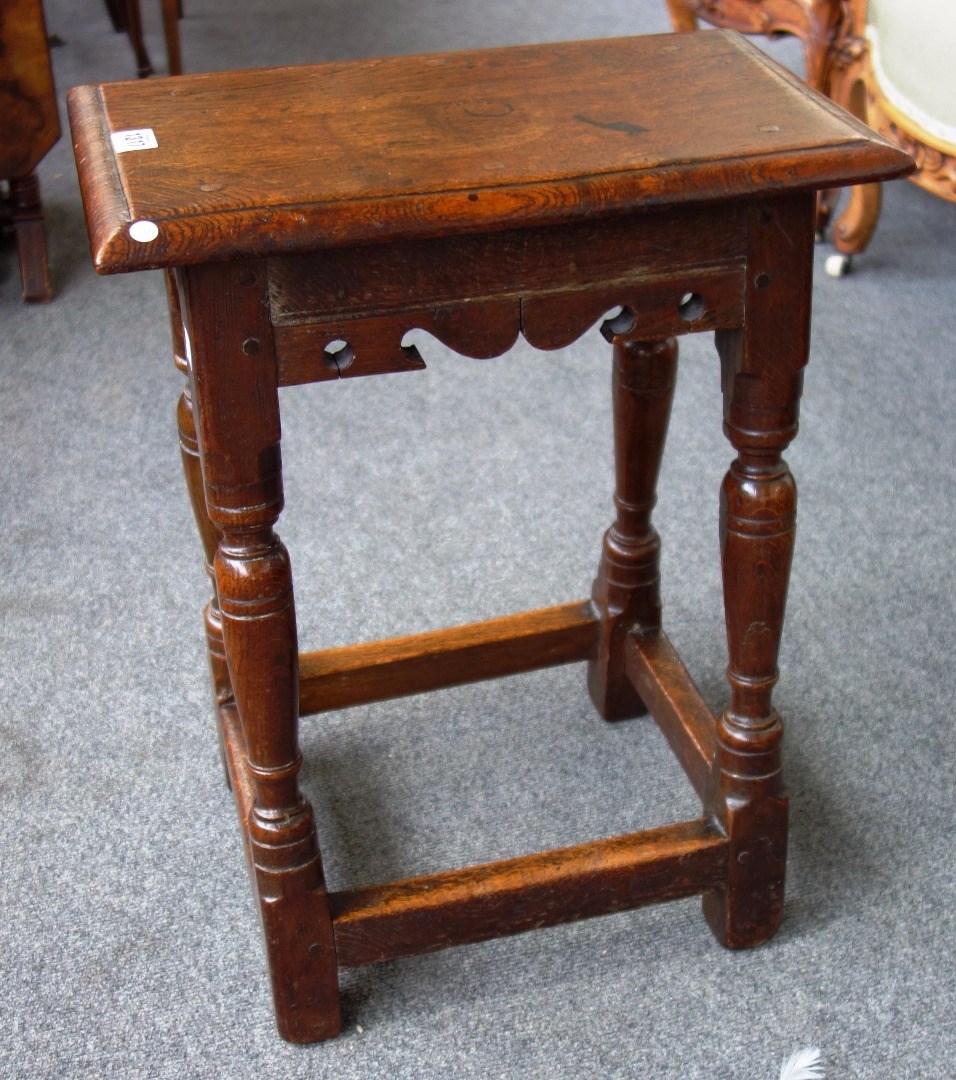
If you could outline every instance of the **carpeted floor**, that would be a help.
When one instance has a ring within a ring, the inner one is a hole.
[[[50,306],[23,307],[12,250],[0,252],[2,454],[0,460],[0,1076],[165,1078],[622,1077],[771,1079],[790,1050],[819,1045],[830,1077],[950,1077],[956,1056],[953,747],[956,208],[901,182],[890,186],[873,246],[846,280],[827,279],[818,250],[813,349],[799,437],[787,456],[801,485],[801,515],[777,700],[788,727],[785,764],[792,798],[792,850],[785,924],[769,946],[735,955],[716,946],[693,900],[344,974],[346,1032],[328,1045],[294,1049],[277,1039],[233,806],[219,774],[198,612],[208,592],[179,470],[173,411],[180,380],[171,363],[160,274],[101,279],[92,274],[68,137],[41,164],[57,295]],[[610,512],[608,349],[594,331],[569,350],[541,355],[519,345],[506,361],[461,361],[424,337],[427,373],[282,392],[288,510],[280,525],[295,563],[302,646],[311,648],[447,625],[585,596]],[[653,724],[604,725],[591,710],[579,666],[304,720],[305,784],[315,804],[330,884],[340,887],[474,863],[684,819],[697,813],[694,796]],[[489,0],[186,0],[184,55],[189,71],[667,29],[657,1]],[[721,435],[717,367],[711,340],[683,339],[681,376],[661,485],[665,623],[714,708],[726,698],[716,524],[717,489],[732,453]],[[47,0],[58,86],[131,76],[133,59],[96,0]],[[156,64],[163,56],[155,0],[144,2]],[[769,48],[798,67],[794,43]]]

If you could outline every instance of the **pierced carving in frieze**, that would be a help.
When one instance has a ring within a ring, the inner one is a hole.
[[[597,324],[607,342],[618,344],[740,325],[743,316],[744,266],[739,265],[702,269],[695,275],[693,291],[688,291],[685,278],[656,278],[489,301],[467,301],[377,316],[276,326],[275,331],[281,385],[423,369],[426,363],[408,336],[413,329],[425,331],[454,352],[473,359],[490,359],[508,353],[520,334],[535,348],[550,351],[571,345]]]

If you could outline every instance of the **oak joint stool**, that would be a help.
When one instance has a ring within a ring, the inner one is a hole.
[[[187,482],[214,587],[205,621],[221,735],[260,911],[280,1033],[294,1042],[321,1040],[340,1031],[337,970],[696,894],[717,938],[728,947],[754,946],[774,934],[783,900],[787,805],[780,774],[781,722],[771,703],[794,534],[796,487],[781,454],[794,435],[809,335],[815,189],[899,176],[912,167],[908,157],[799,83],[736,34],[710,33],[557,44],[81,87],[70,96],[70,115],[95,264],[103,274],[161,267],[167,271],[176,355],[188,381],[177,413]],[[614,309],[601,328],[612,347],[616,506],[590,600],[396,640],[299,653],[289,557],[273,530],[283,505],[278,388],[295,384],[421,369],[423,358],[402,339],[420,327],[466,357],[491,358],[507,351],[520,334],[539,349],[560,349]],[[699,820],[482,866],[366,888],[327,890],[311,807],[299,790],[298,716],[574,661],[587,661],[590,694],[603,717],[615,721],[651,712],[703,801]],[[676,374],[678,334],[715,330],[721,366],[726,433],[737,454],[722,486],[720,524],[731,694],[729,707],[714,718],[661,628],[657,537],[650,518]]]

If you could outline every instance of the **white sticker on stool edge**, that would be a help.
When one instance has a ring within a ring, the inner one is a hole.
[[[158,148],[158,142],[153,129],[149,128],[131,129],[111,133],[110,137],[114,155],[132,151]]]
[[[156,239],[159,233],[159,228],[154,222],[147,220],[139,220],[129,225],[129,235],[134,240],[143,243],[147,243]]]

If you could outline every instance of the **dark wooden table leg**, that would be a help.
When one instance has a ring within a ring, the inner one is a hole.
[[[165,275],[175,364],[185,377],[186,383],[178,400],[176,412],[183,469],[191,505],[204,552],[206,569],[212,583],[212,597],[204,612],[207,646],[215,701],[217,734],[227,785],[231,782],[224,751],[220,709],[234,706],[234,696],[226,662],[218,598],[215,581],[214,560],[220,542],[220,532],[210,519],[206,507],[189,375],[189,369],[179,293],[174,272],[166,270]]]
[[[145,43],[143,30],[140,0],[126,0],[126,26],[135,57],[140,79],[152,75],[153,70]]]
[[[615,493],[616,521],[605,534],[601,562],[591,595],[601,615],[601,629],[596,653],[588,665],[588,684],[591,697],[602,716],[611,721],[642,715],[647,711],[625,673],[625,640],[636,626],[651,631],[661,628],[659,573],[660,540],[651,519],[675,385],[678,350],[676,338],[662,341],[615,344],[612,381],[616,488]]]
[[[127,20],[125,0],[104,0],[114,32],[125,32],[127,28],[126,21]]]
[[[49,272],[48,251],[38,179],[33,172],[26,176],[9,180],[10,193],[9,198],[12,222],[16,235],[21,273],[23,300],[30,302],[45,302],[51,300],[52,290]]]
[[[162,0],[162,15],[167,52],[169,75],[178,75],[182,73],[181,47],[178,20],[182,17],[180,0]]]
[[[729,836],[727,888],[704,894],[704,912],[717,938],[728,947],[755,946],[773,935],[782,914],[787,840],[787,798],[782,784],[780,750],[783,726],[772,702],[794,540],[797,487],[781,454],[796,433],[803,371],[808,355],[815,199],[811,194],[752,207],[745,329],[717,332],[723,379],[725,432],[738,454],[722,485],[720,530],[729,661],[730,704],[718,718],[718,748],[712,809]]]
[[[280,1034],[293,1042],[309,1042],[336,1035],[340,1028],[337,971],[332,925],[311,806],[299,791],[297,777],[302,763],[298,743],[298,646],[289,556],[273,530],[282,508],[278,380],[264,268],[255,263],[196,266],[182,272],[184,310],[192,351],[192,388],[208,514],[221,536],[214,562],[226,657],[247,754],[247,770],[254,800],[246,824]]]

